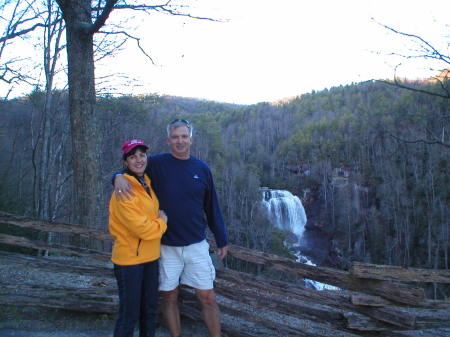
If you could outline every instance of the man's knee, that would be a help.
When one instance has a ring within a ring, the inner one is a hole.
[[[172,305],[177,303],[178,297],[178,289],[173,289],[175,290],[167,291],[161,291],[162,300],[164,304],[168,305]]]
[[[205,290],[196,289],[196,294],[198,299],[200,303],[203,307],[207,307],[216,306],[217,304],[214,290],[213,289]]]

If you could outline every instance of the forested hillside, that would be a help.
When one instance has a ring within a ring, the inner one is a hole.
[[[99,133],[92,141],[101,143],[104,193],[99,199],[105,211],[97,226],[106,227],[107,204],[111,190],[111,173],[120,167],[120,142],[133,137],[142,138],[150,144],[152,153],[165,151],[165,126],[173,117],[188,118],[194,126],[193,154],[208,162],[211,166],[231,241],[247,247],[265,251],[280,249],[280,237],[258,212],[261,186],[288,190],[301,197],[306,209],[309,228],[317,228],[330,236],[344,263],[351,260],[418,267],[449,268],[449,185],[449,100],[376,82],[367,82],[303,95],[288,102],[245,106],[165,96],[123,97],[104,97],[98,99],[97,110]],[[8,212],[70,222],[75,218],[71,208],[74,187],[70,167],[70,144],[66,92],[61,92],[56,98],[59,108],[46,117],[42,113],[45,102],[43,92],[34,92],[25,98],[0,102],[0,177],[0,208]]]

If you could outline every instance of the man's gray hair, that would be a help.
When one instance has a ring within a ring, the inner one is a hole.
[[[189,132],[189,136],[192,137],[193,135],[193,126],[187,120],[183,119],[174,119],[173,121],[169,122],[166,129],[167,131],[167,136],[170,137],[171,130],[182,126],[186,126],[188,128]]]

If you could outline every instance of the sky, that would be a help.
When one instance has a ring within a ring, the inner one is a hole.
[[[379,25],[384,24],[404,32],[419,35],[447,54],[450,30],[447,23],[450,10],[450,0],[373,0],[313,0],[208,0],[186,1],[178,0],[178,3],[189,3],[190,8],[185,10],[197,15],[213,18],[218,21],[201,20],[157,14],[138,18],[132,23],[140,28],[133,34],[140,37],[142,45],[153,60],[154,65],[138,50],[133,42],[128,42],[123,51],[112,59],[105,59],[95,65],[98,76],[112,72],[108,85],[125,94],[147,94],[174,95],[241,104],[251,104],[265,101],[269,102],[331,87],[369,80],[393,78],[394,74],[410,79],[427,78],[437,70],[429,71],[429,65],[417,60],[403,60],[388,54],[397,53],[409,54],[413,45]],[[118,19],[122,12],[114,11],[110,19]],[[120,74],[127,74],[133,81],[125,80]],[[402,63],[395,74],[395,66]],[[99,81],[98,87],[105,85]]]

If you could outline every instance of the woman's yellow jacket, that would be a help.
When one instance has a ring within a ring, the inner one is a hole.
[[[167,224],[162,219],[158,217],[159,207],[159,202],[153,190],[151,190],[151,198],[142,185],[138,182],[136,178],[126,174],[122,175],[130,182],[134,195],[130,200],[120,201],[116,198],[115,191],[111,197],[109,207],[109,231],[115,240],[111,258],[112,262],[118,265],[133,265],[153,261],[160,257],[160,241],[161,237],[167,228]],[[145,175],[143,175],[148,186],[150,186],[150,179]]]

